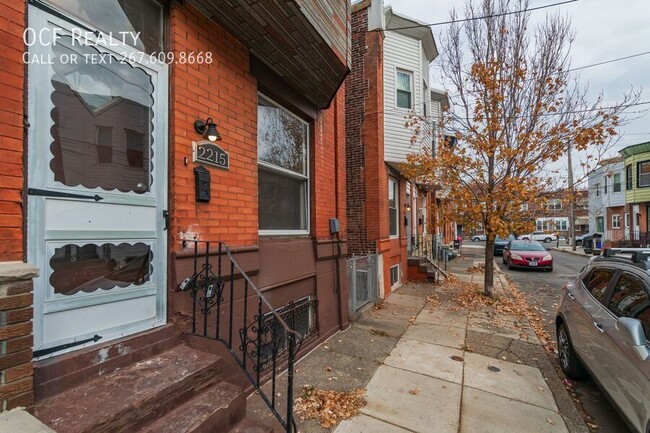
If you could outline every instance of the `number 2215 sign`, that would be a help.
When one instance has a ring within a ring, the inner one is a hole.
[[[227,170],[229,169],[229,154],[216,144],[208,141],[202,142],[193,142],[193,162],[199,162],[209,164]]]

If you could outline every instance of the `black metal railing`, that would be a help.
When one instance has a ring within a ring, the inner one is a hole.
[[[419,234],[414,238],[413,248],[411,252],[413,256],[424,258],[437,268],[437,279],[440,283],[441,270],[447,272],[447,263],[450,257],[450,249],[442,244],[442,242],[439,236],[428,234]]]
[[[309,316],[316,301],[308,298],[292,302],[276,310],[267,300],[232,256],[232,251],[223,242],[187,241],[194,248],[193,261],[193,274],[181,283],[180,288],[190,293],[193,300],[191,334],[212,339],[223,343],[243,372],[287,433],[295,433],[297,428],[293,413],[294,360],[303,340],[315,332],[315,320]],[[285,393],[277,393],[279,370],[285,361],[287,365],[287,384]],[[277,397],[283,394],[286,398],[286,411],[284,415]],[[270,390],[263,390],[263,384],[270,382]],[[303,315],[305,308],[310,311]],[[295,329],[301,329],[302,334]]]

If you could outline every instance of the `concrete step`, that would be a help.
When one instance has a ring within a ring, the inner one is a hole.
[[[34,409],[35,416],[57,432],[66,433],[112,433],[133,432],[147,423],[162,416],[220,381],[219,373],[222,367],[221,357],[197,350],[184,345],[178,345],[166,351],[105,375],[95,378],[76,387],[37,402]]]
[[[230,431],[230,433],[274,433],[272,428],[254,421],[249,418],[244,418],[241,422],[236,425],[235,428]]]
[[[203,433],[226,432],[240,423],[245,416],[246,408],[246,399],[242,389],[227,382],[219,382],[190,400],[172,410],[163,416],[138,431],[138,433]]]

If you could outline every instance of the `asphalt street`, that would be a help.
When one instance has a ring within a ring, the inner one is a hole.
[[[503,265],[501,257],[495,257],[496,262],[502,270],[519,289],[526,294],[530,306],[538,309],[545,321],[547,330],[555,341],[556,336],[555,329],[555,314],[559,303],[562,286],[568,281],[574,279],[587,262],[587,258],[560,251],[553,251],[554,263],[554,269],[551,273],[535,270],[518,269],[508,270],[507,266]],[[569,381],[578,398],[581,408],[587,416],[586,421],[591,424],[592,431],[600,433],[632,433],[606,398],[598,388],[591,378],[581,382]],[[484,258],[484,250],[477,248],[463,248],[462,252],[464,256],[473,255]],[[551,361],[554,365],[563,379],[557,356],[552,356]],[[485,246],[484,241],[473,246]],[[549,249],[551,245],[544,245]]]

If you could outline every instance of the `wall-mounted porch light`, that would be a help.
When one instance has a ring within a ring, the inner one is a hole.
[[[408,203],[404,205],[404,209],[406,213],[407,213],[411,212],[411,208],[410,203],[409,205]]]
[[[216,125],[210,117],[204,121],[200,120],[196,120],[194,123],[194,127],[196,131],[200,134],[206,139],[212,142],[222,140]]]

